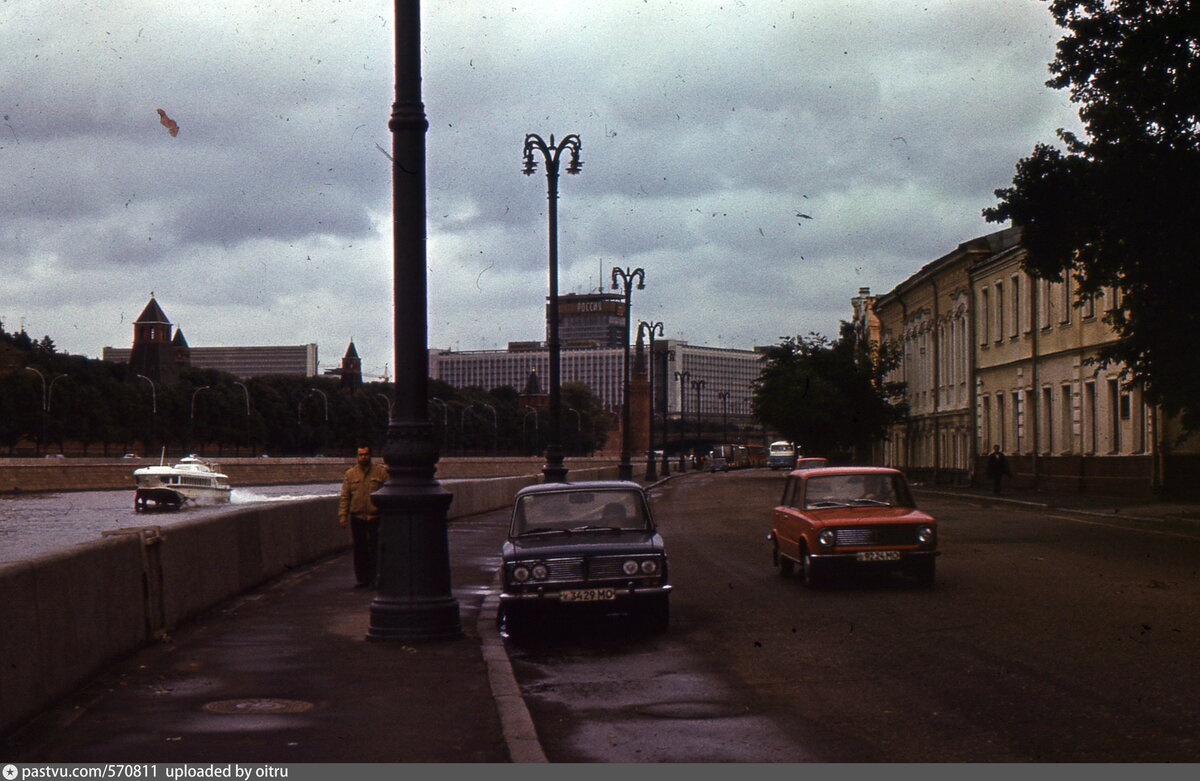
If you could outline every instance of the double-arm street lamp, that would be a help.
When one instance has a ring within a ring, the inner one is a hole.
[[[638,334],[639,342],[644,331],[647,335],[648,349],[647,371],[649,382],[649,395],[650,399],[648,429],[649,435],[645,476],[646,481],[654,481],[658,479],[654,444],[654,422],[655,418],[654,401],[654,353],[655,335],[663,336],[663,323],[659,321],[651,323],[646,321],[639,321]],[[665,443],[666,437],[664,431],[664,467],[668,466],[665,459]],[[664,470],[664,476],[668,475]]]
[[[420,1],[395,0],[395,100],[388,125],[392,135],[393,235],[393,327],[395,351],[394,403],[383,454],[389,478],[372,496],[380,512],[379,590],[371,605],[367,640],[431,641],[462,637],[458,603],[451,591],[447,517],[452,496],[435,477],[439,451],[429,414],[425,144],[428,123],[421,95]]]
[[[618,470],[618,479],[623,480],[632,480],[632,467],[630,449],[631,406],[630,401],[630,352],[631,330],[631,298],[634,281],[638,290],[644,289],[644,272],[642,268],[633,269],[613,267],[612,272],[612,289],[618,289],[618,279],[624,288],[625,318],[623,381],[622,450]]]
[[[682,472],[686,471],[686,463],[684,449],[684,440],[686,436],[686,417],[685,413],[687,384],[691,376],[689,371],[674,371],[674,378],[680,382],[680,450],[679,471]]]
[[[699,459],[698,461],[700,442],[702,431],[701,404],[701,390],[706,384],[706,380],[700,379],[691,381],[691,385],[696,393],[696,402],[695,413],[697,425],[697,431],[696,448],[697,455],[696,468],[699,468]]]
[[[556,144],[553,134],[548,144],[537,134],[527,134],[524,143],[524,174],[530,176],[535,173],[537,165],[534,155],[535,151],[541,153],[547,178],[549,275],[548,280],[548,325],[547,344],[549,355],[549,400],[551,423],[550,437],[546,449],[546,462],[543,468],[544,482],[566,482],[567,469],[563,460],[560,419],[560,362],[557,255],[557,210],[559,167],[562,154],[567,151],[570,161],[565,171],[572,175],[580,173],[582,165],[579,158],[582,143],[577,135],[571,133]]]
[[[34,373],[38,376],[42,386],[41,425],[42,436],[38,446],[44,449],[44,445],[46,426],[46,419],[49,413],[51,399],[53,388],[57,381],[67,376],[66,374],[61,374],[52,378],[48,385],[43,374],[37,369],[33,367],[25,367],[25,369]]]

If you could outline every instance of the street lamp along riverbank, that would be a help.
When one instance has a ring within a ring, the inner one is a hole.
[[[559,166],[563,151],[568,152],[570,161],[565,172],[574,175],[580,173],[582,165],[580,159],[581,141],[577,134],[569,134],[556,144],[553,133],[548,144],[537,134],[527,134],[524,143],[524,174],[531,177],[536,171],[537,165],[534,155],[535,150],[541,154],[547,179],[548,223],[548,313],[547,344],[549,356],[549,402],[551,417],[550,437],[546,447],[546,460],[543,470],[545,482],[566,482],[567,473],[561,441],[561,393],[558,284],[557,210]]]
[[[452,496],[435,477],[439,451],[429,413],[427,326],[425,137],[428,126],[421,94],[420,1],[395,0],[395,101],[388,126],[392,134],[393,232],[393,317],[395,356],[394,400],[383,453],[389,479],[372,496],[380,511],[379,590],[369,608],[368,640],[432,641],[462,637],[459,606],[451,591],[447,519]]]
[[[625,315],[624,320],[625,327],[624,342],[622,408],[622,448],[618,470],[619,480],[632,480],[632,468],[630,448],[631,406],[630,401],[630,351],[631,329],[631,300],[634,281],[638,290],[644,289],[644,272],[642,268],[633,269],[614,267],[612,271],[612,288],[617,290],[619,278],[624,290]]]

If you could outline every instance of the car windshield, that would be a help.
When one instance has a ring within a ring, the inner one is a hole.
[[[648,515],[641,493],[633,491],[596,490],[576,490],[529,494],[519,498],[515,508],[511,534],[515,536],[530,534],[622,530],[643,530],[649,527]]]
[[[907,488],[900,476],[885,474],[848,474],[812,477],[806,481],[804,509],[821,509],[837,507],[891,506],[914,506]]]

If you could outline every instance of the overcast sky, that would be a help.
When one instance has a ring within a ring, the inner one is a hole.
[[[612,266],[645,269],[646,288],[633,294],[634,319],[664,322],[666,337],[742,349],[813,331],[834,336],[860,286],[881,294],[967,239],[1000,229],[979,216],[1033,145],[1078,122],[1065,95],[1044,86],[1059,32],[1042,0],[503,0],[423,0],[423,95],[428,116],[429,344],[463,350],[503,348],[509,341],[543,339],[547,268],[546,176],[520,174],[525,133],[582,137],[584,172],[561,178],[559,292],[589,292],[608,284]],[[393,98],[393,5],[379,0],[267,0],[188,4],[146,0],[0,1],[0,317],[6,330],[52,336],[60,350],[97,357],[104,346],[130,346],[134,321],[152,293],[192,346],[318,343],[322,369],[336,366],[352,338],[369,374],[392,365],[389,119]],[[174,137],[160,121],[159,108],[179,126]]]

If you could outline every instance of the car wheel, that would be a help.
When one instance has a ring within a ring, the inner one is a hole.
[[[669,626],[670,611],[668,594],[649,599],[643,608],[641,616],[646,628],[652,632],[666,632]]]
[[[502,606],[499,616],[501,631],[509,637],[519,637],[528,635],[534,623],[533,611],[523,606],[510,605]]]
[[[936,559],[931,557],[926,560],[912,566],[909,571],[916,579],[920,585],[930,587],[934,585],[936,573]]]
[[[773,546],[772,556],[774,566],[778,567],[780,576],[789,576],[793,574],[794,570],[794,561],[782,555],[779,550],[778,543]]]
[[[807,549],[804,549],[802,553],[802,560],[801,565],[804,585],[809,588],[816,589],[824,585],[826,579],[823,565],[812,558]]]

